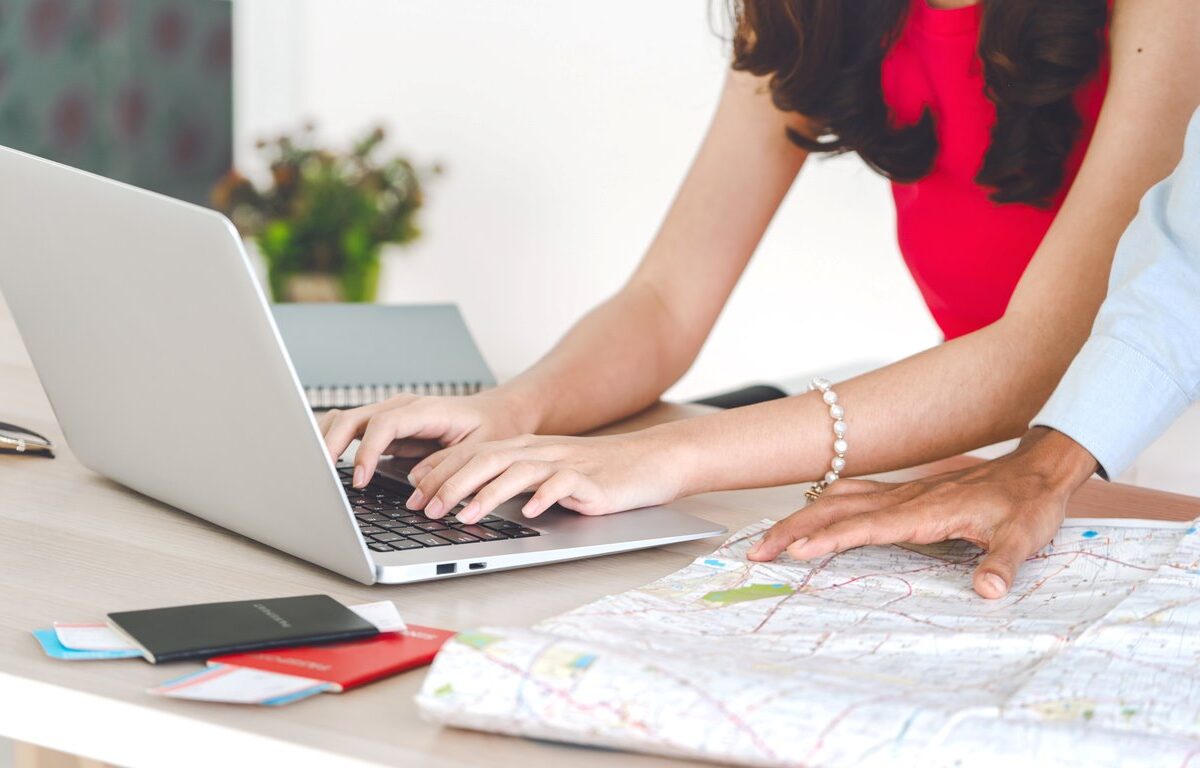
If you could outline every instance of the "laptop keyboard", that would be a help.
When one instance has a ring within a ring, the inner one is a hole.
[[[351,487],[352,468],[339,468],[338,472],[362,535],[369,549],[378,552],[388,552],[541,536],[539,531],[494,515],[487,515],[476,524],[462,524],[450,515],[440,520],[431,520],[421,513],[408,510],[405,505],[412,488],[398,483],[384,483],[374,480],[361,490]]]

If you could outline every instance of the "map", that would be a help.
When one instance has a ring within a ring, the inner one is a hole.
[[[423,715],[434,722],[502,733],[728,763],[765,766],[990,765],[1022,760],[1061,765],[1200,765],[1200,536],[1195,525],[1129,520],[1069,520],[1050,544],[1026,563],[1008,596],[984,601],[971,590],[971,576],[982,552],[966,542],[862,548],[809,561],[748,562],[744,553],[772,521],[757,523],[732,536],[719,550],[652,584],[602,599],[529,628],[485,628],[461,634],[440,652],[417,699]]]

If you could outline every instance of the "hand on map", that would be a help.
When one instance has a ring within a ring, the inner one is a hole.
[[[528,435],[492,442],[455,445],[432,454],[414,467],[409,478],[417,488],[406,506],[414,510],[423,509],[428,517],[436,519],[448,514],[461,501],[473,495],[473,499],[457,514],[458,520],[472,524],[494,510],[500,504],[524,492],[535,492],[521,510],[526,517],[537,517],[555,503],[585,515],[598,515],[671,501],[679,495],[683,481],[675,451],[651,430],[603,437],[565,437]]]
[[[995,599],[1006,594],[1023,562],[1050,541],[1064,520],[1067,498],[1096,470],[1096,461],[1086,450],[1061,433],[1041,427],[1030,430],[1014,453],[972,467],[907,483],[886,483],[863,480],[839,480],[827,488],[821,498],[773,526],[747,555],[753,561],[770,561],[786,550],[791,557],[805,560],[866,545],[883,545],[903,542],[925,544],[951,539],[968,540],[987,551],[974,574],[974,590],[983,597]]]

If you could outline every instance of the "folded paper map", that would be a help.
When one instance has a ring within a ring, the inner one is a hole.
[[[971,591],[971,575],[982,554],[964,541],[928,546],[867,547],[804,562],[749,563],[744,553],[770,521],[741,530],[716,552],[655,583],[601,600],[526,629],[486,628],[461,634],[439,654],[417,699],[424,717],[438,723],[517,735],[746,765],[789,766],[1034,764],[1077,765],[1183,765],[1200,761],[1200,540],[1195,525],[1134,521],[1071,521],[1048,547],[1027,562],[1008,596],[988,602]]]

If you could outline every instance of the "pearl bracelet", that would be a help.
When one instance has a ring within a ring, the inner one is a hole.
[[[819,499],[824,490],[839,478],[845,467],[845,455],[848,449],[848,444],[844,438],[847,430],[847,425],[844,419],[844,408],[838,402],[838,397],[829,380],[822,377],[816,377],[809,384],[809,391],[820,390],[824,404],[829,405],[829,413],[833,421],[833,431],[835,438],[833,442],[834,455],[830,463],[830,471],[826,472],[822,481],[815,482],[804,494],[810,502]]]

